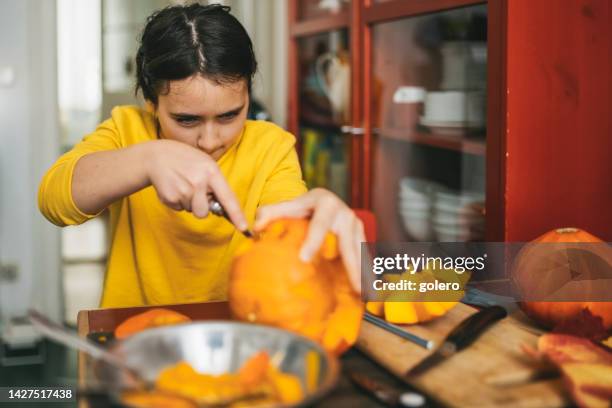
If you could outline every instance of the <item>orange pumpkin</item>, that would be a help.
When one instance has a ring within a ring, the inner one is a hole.
[[[542,243],[602,243],[601,247],[594,247],[593,253],[583,247],[567,255],[568,259],[564,264],[583,265],[582,269],[589,269],[588,258],[596,258],[607,263],[608,267],[612,267],[612,250],[604,244],[602,240],[582,230],[575,228],[561,228],[547,232],[533,241],[534,245],[528,245],[522,249],[518,256],[513,269],[513,280],[520,294],[527,299],[536,299],[539,293],[550,293],[557,288],[561,288],[571,280],[571,274],[576,272],[568,268],[558,267],[560,263],[554,252],[558,252],[564,245],[553,245],[548,248],[544,246],[536,246]],[[553,328],[567,320],[571,320],[579,316],[583,309],[587,309],[595,316],[599,316],[603,321],[604,327],[608,330],[612,328],[612,302],[546,301],[524,301],[519,303],[522,310],[531,318],[545,328]],[[580,281],[580,293],[586,293],[600,285],[602,281],[585,279]]]
[[[189,322],[190,318],[182,314],[169,309],[159,308],[155,308],[139,314],[138,314],[127,319],[120,324],[115,330],[115,337],[118,339],[122,339],[146,329],[161,326]]]
[[[352,288],[339,255],[337,242],[334,234],[328,234],[320,250],[311,262],[306,263],[299,260],[299,251],[307,233],[309,221],[300,219],[283,219],[271,223],[262,233],[259,239],[240,250],[233,263],[229,286],[229,301],[232,312],[238,319],[276,326],[299,333],[317,341],[333,353],[339,354],[356,342],[364,307],[359,296]]]

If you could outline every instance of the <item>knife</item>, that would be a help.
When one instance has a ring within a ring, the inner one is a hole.
[[[440,362],[462,350],[471,344],[490,326],[497,321],[507,316],[507,310],[500,306],[497,305],[484,308],[464,320],[456,327],[452,330],[438,349],[415,366],[406,373],[407,376],[417,376],[423,373]]]
[[[361,389],[365,391],[379,401],[390,407],[398,407],[413,408],[431,406],[426,397],[420,393],[412,391],[400,389],[372,378],[371,376],[351,370],[347,372],[349,379]]]
[[[209,195],[209,208],[210,212],[220,217],[224,218],[233,224],[231,220],[221,204],[213,195]],[[250,238],[255,238],[256,234],[248,228],[240,231],[245,237]]]
[[[421,337],[414,334],[406,331],[402,328],[388,322],[383,319],[376,316],[366,311],[363,316],[364,320],[392,333],[402,338],[410,341],[420,346],[429,350],[435,348],[435,342]]]

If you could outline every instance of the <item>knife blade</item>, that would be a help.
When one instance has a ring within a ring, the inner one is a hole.
[[[451,331],[439,348],[407,372],[405,376],[417,376],[422,374],[429,369],[449,357],[464,349],[474,342],[486,329],[499,320],[507,317],[507,310],[500,306],[497,305],[484,308],[464,320],[456,327]]]
[[[363,316],[364,320],[392,333],[402,338],[410,341],[420,346],[429,350],[433,349],[435,346],[435,342],[421,337],[407,331],[402,328],[395,325],[366,311]]]
[[[425,396],[417,392],[407,390],[403,390],[377,380],[365,374],[354,371],[348,371],[347,373],[350,380],[360,388],[379,401],[390,407],[400,407],[411,408],[424,407],[429,405]]]

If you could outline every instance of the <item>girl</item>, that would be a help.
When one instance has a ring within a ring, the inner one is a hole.
[[[362,224],[342,201],[329,191],[317,189],[308,192],[302,179],[293,136],[271,123],[246,120],[252,79],[257,67],[251,40],[243,27],[223,5],[192,5],[167,7],[148,18],[137,54],[137,92],[141,91],[147,103],[147,109],[122,105],[113,109],[111,117],[56,162],[43,178],[39,191],[39,208],[46,218],[58,226],[80,224],[109,208],[112,237],[101,307],[116,307],[221,300],[226,298],[228,273],[235,250],[245,238],[240,232],[254,222],[254,230],[260,230],[273,219],[283,217],[311,217],[311,227],[299,256],[307,262],[318,249],[328,229],[338,234],[342,257],[355,287],[359,289],[359,247],[364,238]],[[223,205],[233,224],[221,217],[207,216],[211,193]]]

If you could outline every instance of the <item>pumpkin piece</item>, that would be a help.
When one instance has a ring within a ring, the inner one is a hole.
[[[118,339],[123,339],[143,330],[160,326],[177,324],[191,321],[190,318],[182,314],[169,309],[159,308],[155,308],[139,314],[138,314],[127,319],[120,324],[115,330],[115,337]]]
[[[287,404],[295,403],[301,401],[304,397],[303,392],[299,378],[295,375],[284,373],[271,366],[268,372],[268,377],[273,385],[277,397],[280,402]]]
[[[361,304],[340,303],[328,318],[326,330],[323,335],[322,342],[323,347],[328,350],[337,355],[341,354],[357,341],[359,331],[352,330],[355,326],[359,328],[363,314],[363,309]]]
[[[340,355],[356,342],[359,333],[359,329],[363,315],[364,306],[360,298],[356,295],[351,286],[346,273],[337,273],[336,271],[343,266],[339,259],[331,263],[326,263],[320,266],[321,273],[328,273],[331,279],[336,302],[335,308],[328,317],[326,327],[322,339],[322,343],[325,348],[335,354]],[[330,269],[325,272],[325,268]]]
[[[201,405],[241,407],[269,407],[276,406],[280,403],[293,403],[301,401],[304,397],[304,391],[299,377],[280,371],[272,364],[268,352],[262,351],[251,356],[239,369],[236,373],[226,373],[219,375],[202,374],[196,371],[189,363],[182,361],[163,370],[159,375],[156,381],[156,394],[175,396],[181,401],[183,400]],[[311,352],[306,355],[306,382],[312,390],[316,390],[320,368],[319,356],[315,352]],[[161,406],[173,408],[172,404],[155,406]]]
[[[285,219],[273,222],[262,232],[251,248],[235,258],[230,276],[228,296],[233,315],[238,319],[276,326],[304,335],[322,344],[331,352],[339,353],[355,342],[359,331],[363,309],[359,295],[350,286],[347,273],[339,257],[337,239],[332,235],[326,236],[324,243],[311,262],[302,262],[299,258],[299,251],[307,233],[309,221],[301,219]]]
[[[242,384],[247,386],[259,383],[265,378],[267,370],[270,365],[270,358],[267,352],[263,351],[257,353],[248,359],[241,367],[237,373]]]
[[[384,304],[384,310],[385,320],[392,323],[399,324],[414,324],[419,322],[419,317],[415,308],[415,304],[413,302],[385,301]]]
[[[438,317],[444,315],[447,311],[440,302],[423,302],[422,304],[431,317]]]
[[[231,401],[265,393],[265,382],[255,383],[245,385],[240,375],[229,373],[218,375],[203,374],[195,371],[191,365],[184,361],[165,369],[161,372],[156,381],[156,388],[164,392],[177,394],[191,399],[200,404],[224,404]],[[266,378],[265,374],[262,379]]]
[[[604,349],[596,345],[591,341],[587,339],[563,334],[556,334],[553,333],[540,336],[538,340],[538,351],[543,353],[553,362],[558,365],[569,362],[590,363],[600,363],[612,365],[612,353],[608,352]]]
[[[562,334],[544,334],[538,340],[538,351],[545,356],[561,370],[574,401],[581,407],[609,407],[609,402],[612,395],[612,354],[588,339]]]
[[[388,291],[384,302],[368,302],[367,306],[376,312],[379,306],[371,303],[383,303],[381,317],[383,314],[386,321],[397,324],[414,324],[426,322],[444,315],[453,308],[464,295],[464,291],[454,291],[450,292],[440,290],[423,293],[416,291],[395,291]],[[432,282],[436,280],[447,283],[456,282],[463,288],[469,279],[471,273],[467,272],[459,274],[452,269],[435,269],[433,264],[428,264],[425,269],[415,273],[408,270],[400,274],[385,274],[383,279],[388,282],[396,283],[404,279],[414,282],[418,286],[425,282]],[[429,299],[452,299],[452,301],[426,301]]]
[[[600,239],[578,228],[561,228],[547,232],[522,248],[515,261],[512,273],[513,281],[519,292],[528,301],[518,302],[521,309],[532,319],[542,327],[552,329],[568,321],[579,318],[583,311],[588,310],[592,315],[602,317],[604,330],[612,330],[612,302],[566,301],[557,302],[551,301],[531,301],[531,299],[546,299],[550,293],[566,293],[565,299],[571,300],[581,294],[596,293],[605,288],[604,283],[609,282],[612,276],[595,276],[602,270],[610,271],[612,267],[612,250]],[[576,243],[597,243],[601,245],[591,248],[571,246]],[[577,273],[583,275],[579,280],[574,280],[573,275]],[[561,266],[571,264],[572,268]],[[548,246],[540,245],[545,243],[552,244]]]
[[[382,317],[384,314],[384,302],[380,301],[371,301],[366,303],[366,310],[370,313],[377,316]]]

